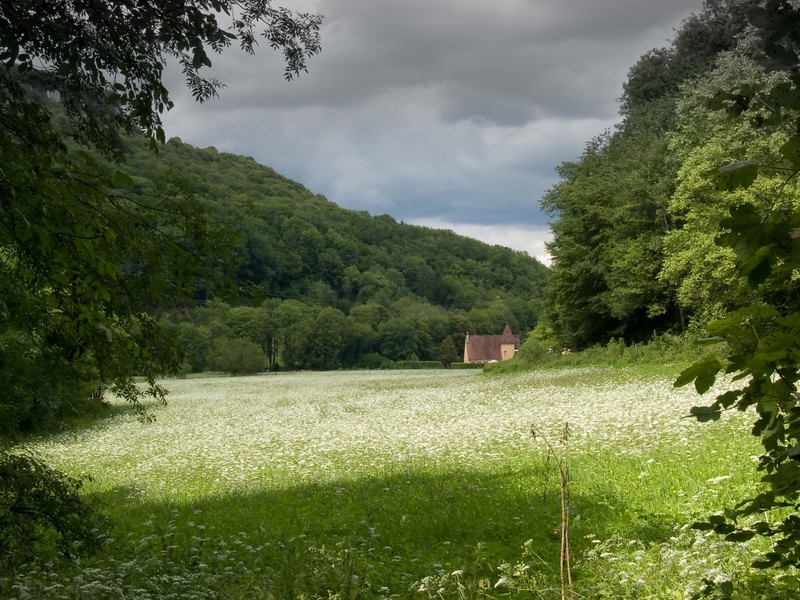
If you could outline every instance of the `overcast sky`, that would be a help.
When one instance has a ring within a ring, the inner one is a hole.
[[[309,72],[290,82],[283,81],[282,56],[263,43],[253,58],[233,48],[213,58],[211,74],[227,84],[219,98],[199,106],[177,84],[171,86],[176,107],[164,117],[167,137],[177,136],[191,144],[250,156],[341,206],[391,216],[400,221],[449,229],[488,242],[506,245],[546,261],[544,241],[549,236],[548,217],[539,210],[539,198],[558,180],[554,169],[559,163],[579,157],[587,141],[618,122],[618,102],[628,70],[647,49],[666,46],[684,17],[701,9],[702,0],[285,0],[276,4],[321,13],[325,18],[322,34],[322,53],[310,60]]]

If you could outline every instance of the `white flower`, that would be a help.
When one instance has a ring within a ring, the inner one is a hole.
[[[706,483],[713,485],[720,483],[723,481],[733,478],[732,477],[731,475],[722,475],[724,476],[719,476],[711,478],[706,481]]]
[[[507,577],[503,576],[495,583],[494,588],[495,589],[502,587],[505,587],[509,582]]]

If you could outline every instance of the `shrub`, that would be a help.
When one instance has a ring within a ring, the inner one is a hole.
[[[379,368],[383,370],[390,370],[395,368],[395,361],[389,358],[383,357],[382,357]]]
[[[70,557],[96,553],[108,539],[108,524],[101,512],[80,494],[83,482],[51,468],[31,455],[18,455],[0,449],[0,560],[7,570],[36,559],[45,559],[54,554]]]
[[[372,352],[371,353],[367,353],[361,356],[356,365],[359,368],[373,369],[377,369],[381,368],[383,361],[386,359],[378,353]]]
[[[267,359],[261,347],[248,339],[240,338],[231,339],[221,338],[214,341],[210,354],[210,364],[215,369],[228,372],[234,375],[245,374],[253,374],[265,371],[267,367]]]
[[[69,361],[63,357],[60,348],[38,346],[32,336],[12,331],[0,333],[0,432],[0,436],[12,438],[22,433],[55,429],[67,418],[96,414],[102,409],[102,395],[96,394],[98,373],[91,360],[78,356]]]
[[[613,338],[605,345],[597,345],[578,351],[560,351],[544,340],[531,336],[524,343],[514,360],[496,364],[486,368],[492,372],[506,372],[529,369],[537,366],[580,365],[611,365],[689,363],[719,349],[698,343],[697,339],[690,335],[674,335],[667,333],[659,335],[655,335],[647,342],[627,345],[623,339]]]
[[[516,357],[522,364],[542,364],[556,359],[561,354],[554,349],[553,341],[542,340],[535,337],[531,336],[522,345]]]
[[[206,367],[208,359],[208,354],[211,347],[211,334],[208,328],[204,326],[196,326],[187,322],[177,324],[176,329],[179,345],[183,354],[185,362],[188,364],[188,372],[202,372]]]

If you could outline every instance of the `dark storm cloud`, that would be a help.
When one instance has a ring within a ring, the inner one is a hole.
[[[254,58],[231,52],[215,58],[213,73],[227,84],[219,99],[198,107],[184,94],[176,94],[177,108],[167,118],[168,135],[178,135],[188,142],[252,156],[343,206],[390,214],[399,220],[467,224],[486,227],[512,227],[542,234],[548,219],[537,210],[540,197],[556,180],[554,169],[560,162],[578,157],[587,141],[617,121],[618,100],[628,70],[646,50],[667,45],[673,28],[701,4],[700,0],[310,0],[290,5],[324,14],[323,53],[310,61],[310,72],[291,82],[283,83],[281,58],[263,46]]]

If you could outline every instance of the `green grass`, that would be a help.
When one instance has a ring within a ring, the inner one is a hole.
[[[0,581],[0,597],[19,598],[561,598],[558,570],[560,507],[558,477],[543,440],[529,434],[533,423],[565,457],[569,452],[572,560],[576,591],[580,598],[684,598],[701,588],[703,579],[735,581],[740,597],[779,597],[792,580],[766,579],[748,567],[760,544],[733,545],[687,527],[693,520],[735,503],[756,485],[751,455],[758,451],[745,415],[730,415],[717,423],[701,424],[684,417],[699,400],[690,389],[672,390],[673,375],[644,367],[630,368],[583,368],[489,376],[474,371],[310,373],[169,381],[171,396],[167,407],[153,407],[158,421],[141,425],[132,414],[121,413],[95,426],[33,441],[34,449],[55,466],[74,474],[92,474],[87,490],[105,503],[116,525],[113,545],[98,559],[34,566]],[[566,422],[571,430],[568,447],[558,441]]]

